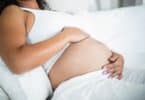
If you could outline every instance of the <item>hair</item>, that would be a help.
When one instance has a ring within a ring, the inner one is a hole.
[[[0,15],[4,9],[8,6],[11,5],[15,5],[20,6],[19,2],[16,0],[0,0]],[[40,8],[41,9],[45,9],[47,6],[48,8],[48,6],[45,0],[36,0]]]

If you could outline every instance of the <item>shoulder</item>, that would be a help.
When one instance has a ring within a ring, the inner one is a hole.
[[[9,23],[10,26],[11,23],[11,25],[14,24],[19,23],[19,22],[23,23],[25,18],[24,16],[24,12],[23,9],[22,11],[20,7],[13,5],[9,5],[11,6],[6,7],[3,11],[0,16],[0,25],[4,26],[6,25],[9,25],[7,23]]]
[[[15,5],[9,5],[11,6],[7,6],[3,11],[1,15],[1,16],[6,15],[4,16],[12,14],[10,15],[14,14],[12,15],[16,14],[20,14],[23,13],[23,12],[20,7],[19,7]]]
[[[25,11],[21,10],[21,8],[15,5],[11,5],[7,7],[6,7],[1,14],[0,19],[3,21],[5,21],[5,19],[10,21],[11,20],[18,19],[16,20],[23,18],[24,16],[24,12]]]

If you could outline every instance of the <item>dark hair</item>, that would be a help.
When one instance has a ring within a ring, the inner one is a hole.
[[[10,5],[15,5],[20,6],[19,2],[16,0],[0,0],[0,15],[1,13],[4,9],[5,8]],[[48,7],[46,1],[44,0],[36,0],[41,10],[42,9],[46,9],[44,8]]]

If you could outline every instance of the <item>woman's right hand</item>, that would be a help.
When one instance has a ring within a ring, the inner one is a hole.
[[[72,27],[66,27],[64,28],[63,28],[62,32],[67,38],[70,43],[73,43],[78,42],[82,40],[86,39],[90,36],[89,35],[78,28]]]

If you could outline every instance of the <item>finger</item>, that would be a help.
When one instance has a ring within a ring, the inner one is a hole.
[[[112,65],[108,65],[110,66],[105,67],[103,73],[104,74],[112,73],[116,70],[115,69]]]
[[[122,70],[119,67],[114,69],[114,72],[113,73],[110,73],[110,76],[108,76],[112,78],[115,77],[120,80],[122,78]],[[117,76],[117,77],[116,76]]]
[[[109,61],[109,62],[101,67],[101,69],[103,69],[107,67],[109,65],[113,63]]]
[[[109,75],[109,78],[113,78],[117,76],[118,76],[119,72],[114,72],[114,73]]]
[[[103,74],[110,74],[108,73],[113,74],[115,71],[115,69],[111,68],[113,69],[105,70],[104,69]]]
[[[105,66],[107,67],[108,65],[108,67],[111,66],[115,67],[122,66],[122,64],[119,58],[118,57],[116,61],[111,63]]]
[[[117,79],[120,80],[122,79],[123,75],[121,74],[119,75],[118,75]]]
[[[101,69],[104,69],[106,67],[114,66],[111,64],[115,63],[113,64],[118,63],[114,61],[117,61],[118,57],[116,53],[112,52],[112,56],[108,59],[109,63],[101,67]]]
[[[107,65],[103,68],[105,69],[109,69],[108,70],[113,68],[117,66],[113,63]]]
[[[113,62],[117,60],[119,56],[117,53],[113,52],[111,58],[110,56],[109,61]]]
[[[103,74],[108,74],[108,73],[112,74],[120,69],[118,69],[118,68],[111,65],[108,67],[104,68]]]
[[[106,68],[114,67],[115,65],[115,63],[110,63],[106,65]]]
[[[100,68],[104,69],[108,69],[108,70],[119,66],[120,65],[116,62],[114,63],[110,63],[105,65]]]
[[[122,72],[119,66],[115,67],[111,68],[113,69],[109,69],[106,71],[110,73],[110,75],[111,75],[115,73],[117,73],[119,76]]]
[[[113,67],[112,69],[107,70],[106,72],[112,74],[116,71]]]
[[[101,69],[107,68],[105,67],[108,66],[110,63],[107,64],[102,66]]]

